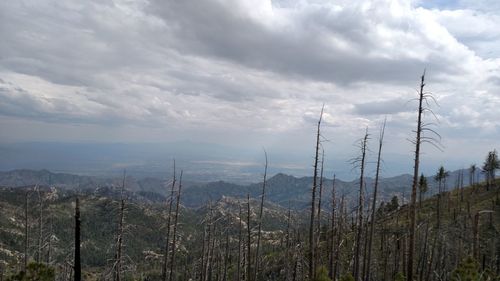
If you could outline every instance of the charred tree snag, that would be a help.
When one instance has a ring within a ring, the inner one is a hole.
[[[310,215],[309,236],[309,248],[308,255],[309,261],[308,276],[310,280],[315,278],[315,237],[314,233],[315,217],[315,210],[317,182],[318,172],[319,151],[320,143],[320,130],[323,113],[324,105],[321,110],[320,116],[317,124],[317,128],[316,141],[314,162],[313,181],[311,196],[311,211]]]
[[[370,267],[371,263],[372,250],[374,231],[376,216],[375,217],[376,210],[377,194],[379,181],[380,169],[381,159],[381,155],[383,144],[384,135],[385,131],[386,121],[385,119],[380,132],[379,141],[378,154],[377,159],[376,172],[374,188],[373,195],[371,215],[370,230],[369,240],[368,245],[368,256],[366,262],[366,267],[367,271],[365,279],[367,281],[369,281],[371,276],[371,271]]]

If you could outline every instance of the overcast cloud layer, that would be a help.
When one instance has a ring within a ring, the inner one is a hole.
[[[407,140],[414,125],[416,103],[408,102],[416,96],[420,74],[427,68],[427,90],[434,93],[440,106],[432,106],[440,122],[436,128],[443,137],[444,153],[426,147],[430,158],[459,167],[481,158],[496,146],[500,137],[500,6],[497,1],[443,1],[375,0],[371,1],[157,0],[80,1],[80,0],[0,1],[0,142],[40,141],[149,142],[189,140],[311,153],[315,123],[322,104],[326,105],[324,136],[331,141],[326,145],[330,157],[355,155],[353,144],[367,126],[375,133],[384,117],[388,118],[387,139],[389,155],[411,155],[411,146]]]

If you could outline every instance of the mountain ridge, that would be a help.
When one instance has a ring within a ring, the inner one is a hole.
[[[93,176],[64,173],[55,173],[45,169],[41,170],[20,169],[8,171],[0,171],[0,186],[13,187],[13,188],[32,185],[53,186],[65,189],[94,190],[101,188],[118,189],[122,184],[122,178],[116,177]],[[246,185],[227,182],[221,180],[209,182],[183,182],[184,190],[183,203],[186,207],[195,208],[202,206],[210,200],[215,201],[225,196],[244,198],[248,194],[253,198],[261,195],[262,181]],[[303,209],[308,207],[312,177],[305,176],[297,177],[283,173],[277,173],[266,180],[266,200],[284,207],[290,206],[296,209]],[[158,200],[162,200],[168,194],[170,180],[150,177],[138,178],[127,176],[125,182],[127,190],[134,193],[141,193],[146,194],[148,200],[155,200],[155,193]],[[403,203],[407,200],[413,178],[408,173],[396,176],[380,179],[380,201],[388,201],[394,196],[399,197]],[[338,196],[345,195],[348,200],[356,197],[359,191],[359,180],[345,181],[336,178],[335,184]],[[332,179],[324,177],[323,183],[324,185],[323,196],[325,202],[329,202],[333,183]],[[448,180],[448,189],[452,189],[459,174],[466,170],[451,171]],[[429,187],[428,195],[435,194],[436,184],[432,177],[428,177]],[[366,190],[370,195],[374,182],[374,178],[366,177]],[[467,173],[463,178],[467,184],[468,178]]]

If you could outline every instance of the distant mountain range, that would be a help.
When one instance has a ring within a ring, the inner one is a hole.
[[[122,170],[126,169],[128,174],[138,178],[151,177],[163,178],[169,176],[173,166],[173,159],[175,159],[178,167],[184,168],[184,179],[203,182],[214,181],[224,178],[226,181],[247,184],[253,181],[255,176],[260,174],[263,168],[261,147],[255,149],[247,148],[243,149],[229,146],[199,142],[181,141],[183,142],[153,143],[81,143],[47,142],[9,143],[0,143],[0,171],[5,171],[19,169],[28,169],[37,170],[46,169],[63,173],[75,173],[83,175],[102,176],[110,177],[120,175]],[[296,175],[308,175],[309,169],[309,163],[303,163],[302,158],[297,156],[291,157],[286,153],[287,158],[281,157],[283,153],[273,150],[272,157],[273,162],[269,168],[271,173],[283,172]]]
[[[55,187],[63,189],[78,189],[84,191],[101,192],[111,192],[121,187],[122,177],[108,177],[88,176],[63,173],[54,173],[47,170],[25,170],[0,171],[0,186],[7,187],[27,187],[37,185]],[[237,198],[246,198],[247,194],[254,198],[260,196],[262,183],[256,183],[245,185],[230,183],[222,181],[204,183],[184,182],[182,201],[184,206],[192,208],[200,207],[210,201],[215,202],[226,196]],[[312,177],[296,177],[279,173],[267,179],[266,200],[284,207],[290,206],[295,209],[308,208],[312,183]],[[138,179],[131,176],[126,176],[126,190],[134,197],[150,201],[162,201],[166,197],[169,186],[169,180],[154,178],[150,177]],[[397,177],[381,178],[380,183],[379,201],[387,201],[394,196],[398,196],[403,203],[408,200],[411,188],[412,178],[408,173]],[[338,196],[345,195],[348,200],[356,198],[359,192],[359,180],[345,181],[337,179],[335,183]],[[328,207],[330,201],[333,182],[332,179],[323,178],[323,206]],[[457,180],[461,170],[450,172],[447,182],[447,188],[451,189],[457,186]],[[428,177],[429,191],[426,195],[428,196],[436,192],[436,184],[432,177]],[[366,185],[365,189],[371,197],[374,182],[373,178],[366,178]],[[469,179],[469,174],[467,170],[463,170],[464,176],[464,185],[468,185]]]

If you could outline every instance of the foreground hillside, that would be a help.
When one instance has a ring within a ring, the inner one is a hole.
[[[481,270],[487,270],[493,274],[499,274],[500,234],[500,208],[499,189],[496,185],[489,188],[482,184],[436,195],[423,201],[419,210],[418,229],[419,260],[418,269],[426,280],[450,280],[453,271],[466,256],[475,256],[480,263]],[[28,191],[28,256],[32,260],[46,263],[56,268],[58,278],[63,281],[70,276],[73,253],[74,200],[77,195],[73,191],[61,189],[42,189],[40,196],[30,188],[1,188],[0,193],[0,261],[2,265],[2,274],[7,275],[21,269],[25,250],[24,205]],[[247,234],[248,210],[246,198],[224,197],[200,208],[181,208],[177,245],[178,253],[178,270],[186,275],[179,276],[179,280],[187,280],[201,274],[200,269],[209,267],[214,281],[223,276],[236,278],[239,263],[241,277],[245,262],[245,243]],[[139,280],[159,280],[165,240],[166,207],[164,203],[146,202],[130,193],[126,202],[124,242],[124,275]],[[307,211],[294,212],[271,203],[266,203],[264,207],[262,243],[262,260],[258,262],[263,269],[258,280],[285,280],[291,276],[300,281],[307,265],[304,263]],[[82,262],[86,280],[110,278],[115,248],[118,207],[117,194],[112,191],[87,190],[79,194],[81,210],[81,244]],[[405,244],[407,240],[407,208],[393,203],[382,203],[377,213],[377,223],[375,229],[373,261],[374,280],[395,280],[404,267]],[[351,254],[354,236],[353,209],[337,209],[336,226],[331,230],[329,203],[325,203],[318,247],[318,259],[326,261],[325,266],[333,259],[332,242],[339,242],[337,259],[334,263],[339,277],[348,275],[352,265]],[[251,251],[255,253],[259,199],[250,199],[250,221]],[[40,237],[40,197],[42,201],[42,229]],[[439,227],[437,213],[438,199],[440,206]],[[207,265],[208,258],[213,261],[211,265]],[[479,218],[476,228],[475,217]]]
[[[437,194],[419,204],[417,223],[417,250],[418,254],[417,271],[422,276],[423,280],[460,280],[452,273],[466,258],[471,257],[478,263],[478,272],[482,272],[484,277],[469,280],[493,280],[492,277],[500,278],[500,181],[497,181],[488,188],[484,183]],[[375,241],[380,250],[376,265],[382,273],[381,280],[385,280],[390,274],[394,275],[404,267],[405,245],[408,241],[408,210],[407,206],[403,206],[396,212],[381,217],[376,228],[378,237]],[[390,241],[396,242],[391,246]]]
[[[26,194],[28,194],[28,221],[29,243],[28,254],[31,260],[45,262],[58,268],[59,274],[70,274],[70,266],[73,260],[74,213],[76,192],[53,188],[44,188],[40,193],[42,200],[42,246],[39,248],[40,228],[40,210],[38,193],[31,188],[0,188],[0,262],[4,274],[6,275],[22,268],[24,256],[25,222],[24,210]],[[82,264],[85,272],[94,278],[105,278],[111,268],[115,247],[119,203],[116,192],[88,190],[79,193],[82,226],[81,239]],[[124,252],[126,256],[127,271],[136,272],[130,276],[158,275],[163,255],[165,233],[166,209],[165,203],[146,202],[130,193],[126,202],[125,217]],[[218,201],[197,209],[181,207],[178,240],[180,256],[186,258],[200,251],[202,226],[209,215],[217,218],[217,222],[228,228],[237,224],[239,219],[238,212],[239,206],[243,207],[243,200],[228,197],[224,197]],[[279,237],[286,225],[287,209],[266,202],[264,210],[266,220],[265,229],[267,239],[275,236]],[[251,218],[255,220],[258,201],[251,199]]]

